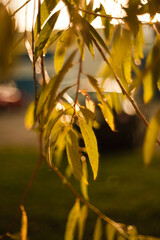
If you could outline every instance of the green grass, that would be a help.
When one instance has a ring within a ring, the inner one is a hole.
[[[151,165],[146,168],[143,163],[140,153],[136,152],[130,152],[126,153],[119,153],[112,155],[108,155],[100,157],[100,165],[98,177],[95,182],[90,178],[89,195],[92,203],[108,216],[119,222],[127,224],[132,224],[136,226],[140,234],[151,235],[160,237],[160,183],[159,179],[160,175],[160,163],[159,156],[155,157]],[[29,236],[30,240],[54,239],[58,240],[63,239],[67,215],[74,203],[74,198],[58,178],[48,167],[44,162],[40,168],[29,193],[24,205],[28,216],[29,226]],[[34,149],[21,148],[23,149],[0,149],[0,167],[1,171],[0,176],[0,235],[8,231],[8,227],[12,222],[17,208],[19,204],[25,188],[38,159],[38,152]],[[86,232],[86,239],[92,239],[94,225],[97,217],[92,213],[89,213]],[[13,232],[19,231],[20,225],[20,216],[16,225],[13,229]],[[74,187],[79,188],[77,182]]]

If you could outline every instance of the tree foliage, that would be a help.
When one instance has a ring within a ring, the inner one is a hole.
[[[96,92],[98,104],[107,123],[113,132],[118,130],[114,119],[114,113],[122,113],[124,101],[128,101],[138,116],[147,127],[143,150],[145,163],[149,164],[152,158],[154,152],[155,144],[160,144],[158,137],[160,126],[160,109],[158,108],[156,114],[152,116],[150,122],[143,114],[139,108],[135,100],[136,94],[143,85],[143,103],[148,104],[155,96],[155,92],[160,91],[160,70],[159,66],[160,54],[160,45],[159,22],[151,22],[156,14],[160,12],[160,2],[155,0],[151,1],[129,0],[127,5],[123,7],[124,17],[117,18],[117,25],[112,25],[113,16],[107,14],[104,5],[100,4],[99,8],[93,9],[94,1],[76,0],[62,0],[67,8],[70,21],[68,27],[60,31],[53,31],[61,10],[51,13],[60,1],[44,0],[43,2],[37,1],[39,6],[34,27],[32,30],[32,46],[31,46],[33,70],[33,80],[35,84],[35,99],[29,107],[26,113],[25,124],[27,129],[35,130],[39,133],[40,155],[40,162],[44,159],[49,166],[60,178],[63,182],[75,196],[76,201],[69,214],[66,225],[65,239],[74,239],[75,234],[77,234],[77,239],[81,240],[83,237],[88,210],[94,211],[97,217],[93,234],[93,240],[102,239],[103,230],[102,225],[102,221],[106,222],[106,238],[111,240],[116,238],[131,239],[135,239],[140,238],[134,227],[124,228],[119,224],[110,219],[102,213],[89,202],[87,187],[88,187],[88,168],[91,167],[93,174],[93,178],[95,181],[98,173],[99,157],[96,137],[93,129],[96,125],[95,110],[95,104],[85,89],[80,88],[81,77],[84,75],[86,79]],[[104,63],[103,68],[100,69],[98,78],[88,73],[83,73],[83,61],[88,50],[94,61],[95,55],[98,52]],[[143,33],[145,25],[149,25],[153,30],[155,35],[153,46],[148,55],[144,66],[139,66],[144,58],[144,53],[143,49],[145,45]],[[45,54],[53,44],[55,50],[54,59],[55,74],[47,78],[45,66]],[[3,41],[3,37],[7,38],[12,24],[10,23],[14,15],[7,12],[1,3],[0,8],[1,13],[0,18],[4,16],[7,20],[7,28],[3,33],[3,23],[0,29],[0,41]],[[62,82],[67,81],[66,74],[76,66],[77,78],[74,85],[68,84],[66,88],[61,89]],[[74,189],[69,181],[69,177],[73,174],[80,183],[83,197],[78,193]],[[59,169],[60,164],[62,160],[62,152],[66,152],[68,160],[66,172],[64,176]],[[39,91],[37,87],[37,80],[35,64],[40,64],[43,81],[39,85]],[[103,36],[92,25],[93,20],[99,17],[101,17]],[[22,231],[24,236],[20,239],[26,239],[26,214],[22,205]],[[106,83],[112,83],[117,84],[119,91],[107,92],[104,88]],[[150,14],[150,22],[146,23],[140,21],[138,17],[146,13]],[[71,87],[75,95],[73,99],[67,93]],[[79,100],[82,95],[85,100],[83,105]],[[0,57],[6,62],[7,55]],[[27,39],[27,33],[24,38]],[[8,42],[4,42],[7,46]],[[10,234],[9,237],[14,238]]]

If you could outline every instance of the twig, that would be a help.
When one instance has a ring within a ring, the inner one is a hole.
[[[32,64],[33,68],[33,77],[35,89],[35,105],[37,106],[38,101],[37,88],[36,74],[35,59],[35,50],[34,35],[34,27],[32,23],[32,48],[33,62]],[[35,0],[34,2],[33,17],[33,23],[34,21],[35,6]]]
[[[75,99],[74,106],[73,105],[74,111],[71,121],[71,126],[73,122],[73,121],[76,111],[76,106],[78,102],[79,87],[80,85],[80,76],[82,72],[82,56],[80,56],[79,63],[79,68],[77,80],[77,85],[76,83],[77,87]]]
[[[140,110],[133,98],[131,97],[123,86],[120,80],[116,74],[113,68],[106,57],[101,48],[97,42],[94,38],[93,36],[92,39],[94,43],[101,55],[103,59],[107,64],[110,70],[115,78],[115,79],[120,87],[124,95],[126,95],[126,96],[134,108],[137,114],[141,119],[147,127],[149,127],[149,123],[145,117]],[[157,138],[156,140],[159,145],[160,145],[160,140]]]
[[[16,10],[15,11],[11,16],[12,17],[19,11],[24,7],[26,6],[24,5],[26,5],[32,0],[29,0],[27,1],[20,7]]]
[[[108,19],[112,19],[110,20],[115,19],[124,21],[124,18],[122,17],[115,17],[110,15],[106,15],[97,13],[82,9],[83,8],[78,8],[78,10],[86,13],[92,15],[99,17],[107,18]]]
[[[81,196],[74,188],[72,185],[60,171],[53,163],[49,163],[48,161],[48,163],[50,167],[56,174],[67,187],[72,194],[77,198],[91,210],[102,219],[113,226],[115,229],[127,239],[129,239],[129,237],[128,235],[120,225],[105,215],[97,208],[88,201]]]

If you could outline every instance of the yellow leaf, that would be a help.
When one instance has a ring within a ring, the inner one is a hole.
[[[88,209],[86,205],[83,205],[82,209],[81,207],[80,215],[78,223],[78,231],[79,229],[78,234],[78,240],[82,240],[84,232],[84,228],[88,212]]]
[[[101,219],[102,218],[98,217],[96,223],[93,236],[93,240],[101,240],[102,236],[102,224]]]
[[[143,98],[145,103],[148,103],[151,99],[152,98],[154,93],[152,79],[152,73],[150,72],[148,72],[145,76],[143,80],[143,87],[144,91]]]
[[[34,116],[35,106],[35,102],[32,102],[29,106],[26,112],[26,113],[24,121],[25,127],[28,131],[29,130],[34,126],[35,121]]]
[[[79,217],[80,211],[80,206],[79,199],[77,199],[68,216],[67,222],[66,225],[64,240],[73,240],[74,238],[74,234],[77,222]]]
[[[27,231],[28,223],[26,211],[25,212],[24,206],[21,205],[20,207],[22,212],[22,216],[21,231],[21,240],[27,240]]]
[[[107,240],[114,240],[116,232],[116,230],[111,224],[107,223],[106,226],[106,236]]]
[[[88,109],[92,112],[94,113],[95,111],[95,104],[92,100],[88,99],[85,100],[87,101],[85,101],[87,109]]]
[[[86,159],[84,156],[81,157],[82,165],[83,179],[81,179],[81,183],[80,184],[82,193],[84,197],[84,198],[88,200],[89,199],[88,194],[88,184],[85,183],[88,181],[88,173]]]
[[[156,114],[151,120],[150,122],[150,126],[148,127],[145,137],[143,148],[143,153],[144,161],[146,165],[150,164],[154,151],[155,147],[156,139],[157,138],[160,126],[160,109],[159,109]]]
[[[82,175],[82,166],[80,160],[79,149],[78,138],[76,134],[73,130],[70,130],[67,135],[66,138],[66,145],[67,155],[69,163],[73,169],[73,171],[75,175],[78,179],[81,179]]]
[[[99,161],[98,150],[97,141],[94,133],[92,129],[84,120],[80,119],[79,120],[79,124],[82,135],[82,137],[83,137],[87,152],[91,166],[93,172],[94,180],[96,179],[98,171],[98,165]]]

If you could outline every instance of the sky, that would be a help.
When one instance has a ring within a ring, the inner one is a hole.
[[[27,7],[25,7],[22,9],[15,15],[17,24],[19,29],[19,31],[24,31],[26,27],[27,30],[31,30],[32,26],[33,12],[34,1],[32,0],[27,4]],[[123,13],[123,11],[121,8],[121,4],[124,4],[128,1],[126,0],[118,0],[117,3],[113,0],[98,0],[94,1],[94,8],[99,7],[100,2],[106,7],[106,11],[107,13],[117,17],[121,17]],[[67,27],[69,22],[67,12],[65,7],[63,7],[64,5],[61,1],[60,3],[56,9],[57,10],[62,8],[62,10],[57,23],[55,27],[58,29],[62,29]],[[21,6],[27,1],[25,0],[10,0],[10,4],[9,5],[11,8],[13,12]],[[94,21],[93,25],[97,27],[101,27],[101,23],[100,18],[97,18],[96,21]],[[24,20],[27,18],[27,21]],[[24,23],[27,22],[27,24]],[[3,0],[6,1],[8,0]]]
[[[30,31],[32,27],[34,0],[31,0],[30,2],[15,15],[17,25],[20,32],[22,32],[26,29]],[[99,4],[102,3],[106,10],[107,14],[109,14],[116,17],[122,17],[125,13],[123,9],[122,11],[121,5],[125,6],[126,3],[127,5],[127,0],[97,0],[95,1],[94,2],[94,8],[99,7]],[[68,18],[68,14],[61,0],[57,8],[56,7],[55,11],[62,9],[61,13],[58,19],[58,21],[55,27],[57,29],[63,29],[67,27],[69,22]],[[13,12],[23,5],[27,0],[9,0],[9,7],[11,8]],[[94,27],[100,28],[101,26],[101,22],[100,18],[97,17],[93,22]],[[145,17],[144,15],[139,18],[142,22],[143,21],[149,22],[149,14],[145,14]],[[155,21],[160,21],[160,14],[156,14]],[[117,20],[112,20],[112,23],[115,24],[117,23]],[[142,0],[143,3],[147,2],[145,1],[147,0]],[[7,2],[8,0],[3,0],[3,2]],[[39,1],[35,1],[36,3]]]

